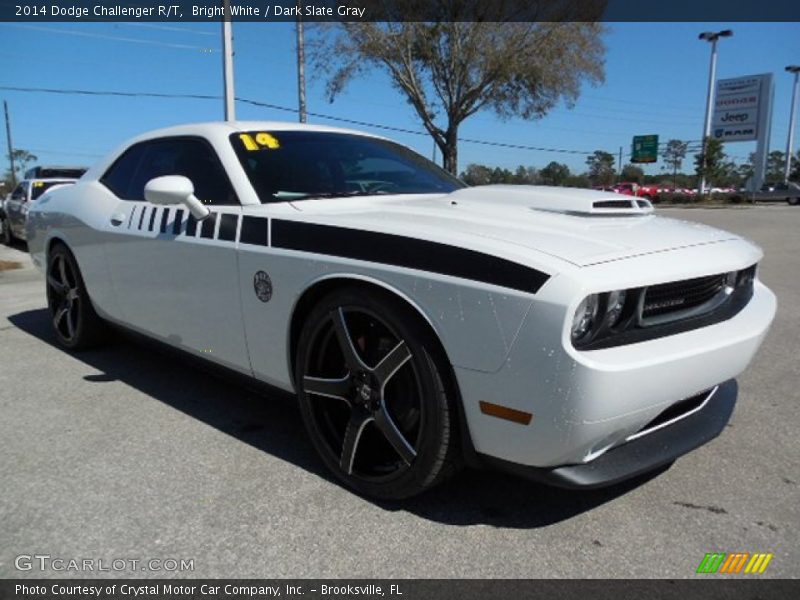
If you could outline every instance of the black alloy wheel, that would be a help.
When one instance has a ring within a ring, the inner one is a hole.
[[[304,421],[314,444],[327,466],[344,482],[359,493],[381,499],[400,499],[415,495],[434,485],[456,469],[456,444],[453,439],[455,410],[443,384],[444,364],[436,355],[430,335],[409,308],[392,296],[365,288],[347,288],[329,295],[311,311],[299,339],[295,375]]]
[[[103,341],[105,330],[105,324],[95,311],[90,300],[75,258],[63,244],[58,243],[52,247],[48,257],[46,276],[46,292],[52,327],[60,344],[65,347],[74,350],[79,350],[91,347]]]

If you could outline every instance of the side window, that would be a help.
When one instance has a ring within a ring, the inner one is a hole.
[[[11,196],[11,199],[16,200],[24,200],[26,195],[25,193],[26,187],[26,182],[22,182],[16,187]]]
[[[238,205],[239,203],[227,176],[211,146],[203,140],[195,138],[167,138],[138,143],[127,150],[109,169],[100,181],[122,199],[144,201],[144,188],[147,182],[154,178],[166,175],[183,175],[191,180],[195,189],[195,194],[204,204],[215,205]]]
[[[131,179],[127,192],[131,199],[144,200],[144,188],[147,182],[156,177],[167,175],[182,175],[191,180],[195,189],[195,195],[206,205],[239,205],[238,201],[227,175],[210,145],[203,140],[192,138],[174,138],[142,143],[143,154],[137,170]]]
[[[144,144],[138,144],[131,147],[118,158],[107,171],[100,180],[103,184],[111,190],[114,194],[123,199],[133,200],[138,199],[130,196],[129,191],[131,181],[139,165],[144,149]]]

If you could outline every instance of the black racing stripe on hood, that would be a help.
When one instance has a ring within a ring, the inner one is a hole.
[[[273,247],[341,257],[415,269],[477,281],[530,293],[536,293],[549,278],[548,274],[501,258],[445,244],[390,234],[373,232],[323,225],[272,219],[271,239]]]

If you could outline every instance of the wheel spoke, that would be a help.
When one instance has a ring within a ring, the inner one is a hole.
[[[69,310],[65,303],[62,303],[55,312],[53,319],[53,323],[56,328],[58,328],[61,321],[68,312]]]
[[[359,407],[353,409],[345,432],[340,460],[340,467],[348,475],[352,474],[357,449],[364,428],[369,422],[373,421],[373,416],[367,411]]]
[[[76,322],[77,318],[74,313],[75,305],[74,305],[67,309],[66,318],[65,316],[67,326],[68,338],[72,339],[74,335],[76,327]]]
[[[308,393],[331,398],[339,399],[351,404],[347,398],[351,388],[350,381],[350,376],[348,373],[344,378],[338,379],[330,379],[307,376],[303,376],[303,390]]]
[[[63,283],[58,281],[53,275],[48,275],[47,280],[52,289],[57,295],[62,296],[66,296],[68,289],[67,285]]]
[[[64,257],[60,255],[59,260],[59,274],[63,285],[68,288],[69,286],[69,281],[67,277],[66,268],[66,261]]]
[[[369,370],[358,355],[346,325],[343,309],[340,307],[331,313],[331,316],[336,334],[346,365],[351,373],[355,373],[361,370]]]
[[[400,341],[378,364],[372,372],[380,384],[381,392],[385,388],[386,384],[403,365],[410,360],[412,356],[410,351],[404,341]]]
[[[399,430],[383,404],[375,413],[374,418],[376,426],[383,434],[390,444],[400,456],[404,462],[410,465],[413,460],[416,456],[416,452]]]

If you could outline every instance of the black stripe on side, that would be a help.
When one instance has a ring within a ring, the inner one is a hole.
[[[218,236],[218,239],[222,241],[235,241],[238,222],[238,215],[234,214],[220,214],[220,224]]]
[[[127,224],[128,229],[130,229],[132,225],[133,218],[136,211],[137,206],[133,206],[130,213],[129,217],[128,226]]]
[[[146,206],[143,206],[141,212],[139,220],[138,229],[141,231],[144,220],[144,218],[147,208]]]
[[[330,255],[415,269],[482,282],[530,293],[536,293],[549,277],[546,273],[503,259],[478,252],[440,243],[389,234],[290,221],[272,220],[272,243],[273,247]]]
[[[245,216],[243,218],[240,236],[240,243],[266,246],[268,243],[268,238],[269,222],[268,218]]]
[[[202,220],[201,225],[200,237],[204,238],[213,239],[217,215],[218,214],[214,212],[210,212],[206,218]]]
[[[148,231],[153,231],[156,218],[157,210],[158,212],[158,207],[153,207],[151,213],[149,222]]]
[[[196,233],[197,225],[197,220],[190,212],[187,219],[185,232],[187,236],[191,236],[194,237]]]
[[[184,211],[181,209],[177,209],[176,212],[173,223],[173,227],[172,231],[173,235],[179,235],[181,232],[183,221],[183,217]]]
[[[164,208],[161,219],[160,224],[160,233],[167,233],[167,223],[170,209]]]

